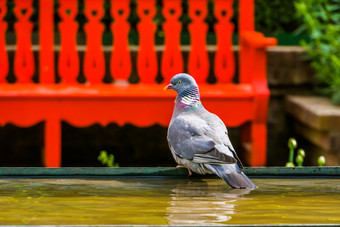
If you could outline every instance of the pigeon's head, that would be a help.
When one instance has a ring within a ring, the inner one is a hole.
[[[164,88],[164,90],[168,89],[172,89],[176,91],[179,94],[188,89],[197,88],[198,86],[196,82],[193,77],[188,74],[184,73],[181,73],[176,75],[171,79],[171,83]]]

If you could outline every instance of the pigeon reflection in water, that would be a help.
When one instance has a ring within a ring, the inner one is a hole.
[[[212,223],[218,225],[225,225],[231,220],[237,206],[237,201],[248,199],[242,196],[248,194],[252,191],[248,189],[232,189],[226,190],[222,184],[215,180],[210,181],[196,180],[191,180],[184,184],[177,184],[170,195],[171,199],[167,208],[165,216],[168,221],[168,225],[211,225]]]

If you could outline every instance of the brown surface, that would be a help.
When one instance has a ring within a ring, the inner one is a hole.
[[[317,160],[318,156],[323,155],[326,157],[327,165],[339,165],[340,159],[340,107],[332,105],[329,99],[324,97],[310,96],[288,96],[286,99],[286,111],[293,116],[296,120],[294,123],[294,127],[295,131],[306,139],[311,143],[318,147],[313,149],[308,148],[313,160]]]
[[[325,150],[334,150],[332,151],[340,150],[340,131],[316,130],[318,129],[311,128],[297,121],[295,122],[294,123],[294,128],[298,133],[302,135],[311,142],[315,144]]]
[[[340,106],[335,106],[331,104],[329,99],[323,97],[311,96],[288,96],[286,100],[286,109],[288,113],[292,115],[301,122],[313,128],[323,130],[340,130]]]

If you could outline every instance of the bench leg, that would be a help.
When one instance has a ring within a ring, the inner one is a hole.
[[[267,134],[267,128],[266,124],[260,123],[255,123],[257,122],[253,123],[252,124],[252,130],[251,132],[253,141],[252,142],[251,161],[251,165],[254,166],[265,166],[266,164],[266,158],[267,140],[266,142]]]
[[[44,159],[44,163],[45,167],[60,167],[61,165],[61,124],[60,119],[59,119],[55,117],[50,117],[52,118],[47,119],[45,125],[45,142]]]
[[[250,166],[265,166],[266,164],[266,159],[267,139],[266,141],[267,135],[267,128],[266,124],[262,123],[250,122],[252,123],[248,123],[241,127],[241,141],[242,145],[246,151],[247,157],[247,161]]]

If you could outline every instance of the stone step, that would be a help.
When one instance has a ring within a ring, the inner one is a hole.
[[[286,111],[295,118],[293,123],[295,131],[311,143],[315,145],[319,149],[312,151],[313,155],[315,160],[320,155],[325,155],[328,164],[337,165],[340,163],[340,107],[332,105],[329,99],[325,97],[311,96],[286,96]]]
[[[312,128],[320,130],[340,130],[340,106],[335,106],[331,103],[329,99],[325,97],[313,96],[287,96],[286,101],[286,109],[288,113],[301,122]]]

